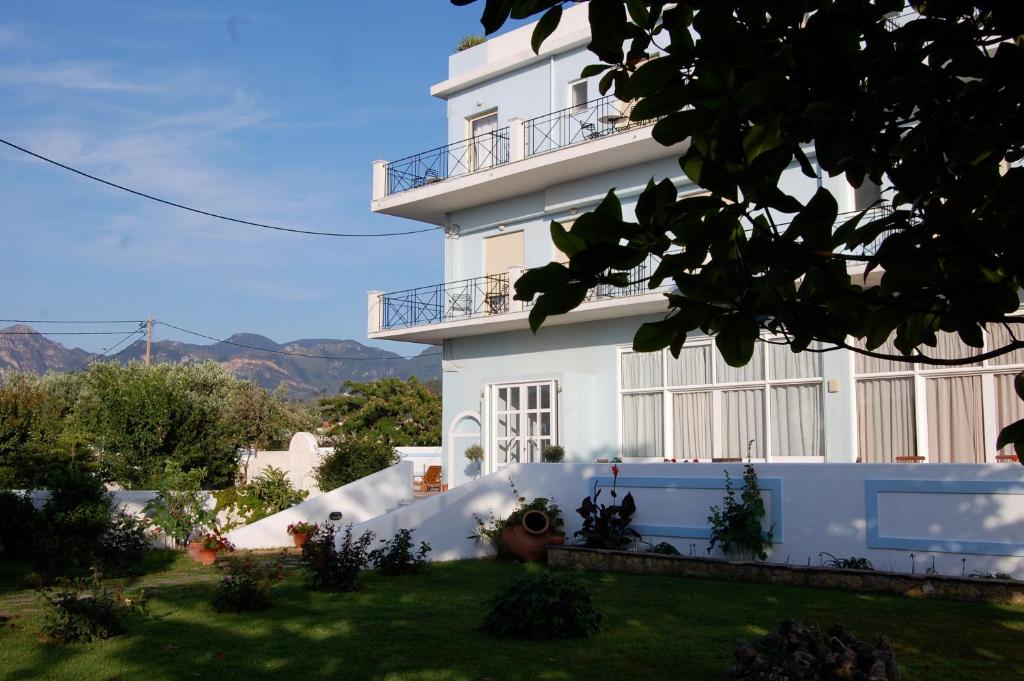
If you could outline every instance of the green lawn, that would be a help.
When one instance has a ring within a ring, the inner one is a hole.
[[[307,591],[302,575],[293,575],[277,588],[275,608],[263,613],[244,615],[216,614],[208,604],[216,571],[177,560],[152,566],[153,572],[136,583],[155,586],[148,617],[130,621],[130,633],[107,641],[58,647],[36,641],[38,605],[34,592],[14,589],[16,570],[0,569],[0,610],[19,615],[16,627],[0,631],[0,679],[55,679],[146,680],[202,678],[214,680],[295,679],[453,680],[612,679],[719,680],[730,663],[733,640],[764,634],[783,618],[792,617],[819,624],[841,622],[866,638],[885,632],[893,639],[908,680],[1024,678],[1024,609],[805,589],[672,578],[590,573],[578,575],[592,588],[595,602],[606,617],[604,632],[591,639],[534,643],[495,639],[477,629],[487,598],[532,567],[492,561],[472,561],[432,565],[426,576],[390,578],[368,575],[361,593],[324,594]]]

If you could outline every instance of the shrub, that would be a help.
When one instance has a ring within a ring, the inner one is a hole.
[[[484,449],[478,444],[474,444],[466,448],[464,455],[471,463],[479,464],[484,458]]]
[[[351,524],[347,525],[340,547],[336,542],[336,528],[329,522],[320,527],[302,548],[302,559],[313,576],[313,590],[331,592],[348,592],[358,590],[360,573],[365,568],[369,561],[368,549],[375,535],[370,531],[364,532],[359,538],[354,538]]]
[[[97,549],[97,557],[105,571],[116,574],[134,574],[138,573],[146,551],[151,547],[147,535],[148,521],[119,509],[112,517],[107,530],[99,539]]]
[[[391,540],[383,540],[380,548],[373,550],[370,554],[370,559],[376,570],[387,575],[415,574],[423,571],[427,566],[426,556],[431,550],[431,546],[425,542],[421,542],[414,554],[412,535],[414,531],[407,529],[400,529]]]
[[[44,602],[44,624],[41,631],[44,638],[52,642],[65,643],[109,638],[125,632],[122,621],[125,615],[145,613],[145,606],[142,593],[128,597],[120,586],[112,590],[103,585],[99,572],[94,572],[91,580],[64,581],[60,589],[43,589],[38,590]]]
[[[534,510],[543,512],[548,515],[550,523],[550,531],[557,534],[564,534],[564,520],[561,510],[558,505],[548,498],[539,497],[527,502],[525,497],[521,495],[516,487],[514,480],[510,477],[509,481],[512,492],[516,500],[516,506],[508,517],[498,517],[492,511],[487,519],[475,514],[476,526],[473,533],[469,538],[479,542],[484,541],[492,545],[499,557],[506,557],[501,542],[502,533],[507,529],[521,523],[524,515],[529,511]]]
[[[486,40],[485,36],[475,35],[467,35],[459,39],[455,52],[461,52],[477,45],[483,44]]]
[[[583,527],[573,535],[580,538],[585,547],[608,549],[620,549],[640,538],[639,534],[629,526],[636,511],[636,506],[631,494],[627,493],[620,504],[597,504],[601,491],[595,481],[593,499],[589,496],[585,498],[577,512],[583,519]],[[612,465],[613,483],[610,494],[614,502],[617,498],[617,481],[619,470],[618,465]]]
[[[317,524],[307,521],[300,521],[300,522],[289,524],[286,529],[288,534],[291,535],[299,534],[312,535],[318,528]]]
[[[329,491],[382,470],[396,463],[398,458],[393,448],[389,445],[366,435],[356,435],[348,437],[338,444],[332,453],[325,456],[314,472],[318,487],[324,491]]]
[[[160,482],[157,496],[145,505],[144,510],[147,517],[180,547],[186,543],[195,533],[214,525],[216,513],[207,508],[207,496],[201,490],[202,481],[206,474],[201,468],[186,472],[174,463],[168,463]]]
[[[91,566],[96,560],[101,537],[107,532],[111,522],[111,499],[96,471],[81,462],[68,461],[49,472],[50,497],[35,517],[33,551],[36,570],[45,578],[70,575],[74,570]]]
[[[563,447],[559,445],[546,445],[541,452],[541,457],[544,462],[551,463],[560,463],[564,460],[565,452]]]
[[[844,569],[873,570],[875,569],[872,563],[869,559],[862,557],[838,558],[830,553],[824,552],[820,556],[828,556],[828,560],[823,561],[823,566],[831,568]]]
[[[765,509],[758,482],[757,475],[752,465],[748,464],[744,467],[744,485],[739,502],[736,500],[734,487],[729,473],[725,470],[726,482],[726,490],[722,507],[715,506],[710,508],[711,514],[707,519],[711,527],[710,548],[719,544],[726,555],[735,552],[744,558],[765,560],[767,556],[766,549],[771,547],[774,530],[774,523],[766,533],[762,528],[762,521],[765,516]]]
[[[221,567],[223,575],[217,586],[212,603],[215,612],[249,612],[267,609],[272,605],[271,592],[272,585],[284,578],[283,565],[280,560],[266,561],[256,561],[251,557],[230,557]]]
[[[36,511],[27,494],[23,494],[7,491],[0,491],[0,558],[17,558],[29,556],[32,548],[32,540]]]
[[[216,492],[215,497],[217,501],[215,513],[223,511],[238,520],[225,526],[226,530],[232,527],[251,523],[284,510],[304,501],[308,495],[308,491],[296,489],[288,479],[285,471],[269,465],[266,469],[247,483]]]
[[[781,622],[776,631],[756,640],[736,644],[733,664],[726,678],[730,681],[774,681],[788,679],[862,679],[874,681],[895,681],[901,678],[900,669],[895,660],[891,644],[883,635],[875,645],[859,640],[839,625],[830,626],[825,636],[815,626],[806,626],[794,621]]]
[[[593,607],[589,591],[582,585],[570,579],[543,572],[525,577],[515,582],[490,602],[490,610],[483,623],[483,628],[500,636],[538,640],[577,637],[588,637],[600,631],[601,615]]]

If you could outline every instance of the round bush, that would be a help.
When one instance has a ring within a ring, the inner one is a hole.
[[[593,607],[589,591],[581,584],[573,580],[543,572],[525,577],[515,582],[490,602],[490,610],[483,623],[483,629],[504,637],[538,640],[592,636],[600,630],[601,614]]]

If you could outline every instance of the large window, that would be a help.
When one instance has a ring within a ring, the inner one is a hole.
[[[793,353],[785,346],[759,342],[750,363],[737,369],[726,365],[708,340],[688,341],[677,360],[670,352],[636,353],[624,348],[619,354],[620,416],[620,447],[622,456],[688,459],[761,459],[824,456],[821,363],[819,353]]]
[[[1012,453],[1009,447],[1004,451],[995,451],[995,441],[1000,429],[1024,416],[1024,405],[1016,396],[1013,387],[1013,376],[1024,369],[1024,351],[1017,351],[994,359],[955,367],[916,365],[855,355],[857,414],[858,460],[864,462],[904,462],[979,463],[1009,458]],[[925,354],[946,359],[969,358],[983,351],[964,345],[955,334],[941,333],[936,348],[924,348]],[[990,327],[985,347],[1000,347],[1010,341],[1004,327]],[[877,350],[888,354],[900,354],[889,341]]]

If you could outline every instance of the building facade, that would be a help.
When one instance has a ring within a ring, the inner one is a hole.
[[[643,284],[595,289],[576,311],[549,320],[535,336],[528,328],[529,303],[513,300],[515,280],[527,269],[565,258],[551,242],[549,226],[553,219],[567,226],[614,187],[629,220],[638,196],[649,180],[672,179],[681,195],[701,191],[682,174],[677,161],[683,147],[663,147],[651,138],[652,121],[631,121],[628,105],[598,94],[597,78],[580,79],[581,68],[593,62],[585,4],[566,11],[559,27],[536,56],[530,46],[531,26],[519,28],[450,57],[448,79],[431,87],[431,94],[448,102],[447,144],[397,161],[375,161],[372,210],[438,226],[444,261],[444,281],[409,290],[368,294],[368,337],[443,345],[444,454],[446,479],[453,486],[513,463],[539,461],[545,445],[563,445],[567,461],[747,460],[773,462],[998,462],[1013,458],[993,446],[1000,428],[1024,415],[1012,388],[1013,375],[1024,369],[1024,352],[965,367],[934,369],[865,358],[846,351],[793,354],[787,348],[762,342],[746,368],[727,367],[707,337],[694,335],[676,359],[668,352],[641,354],[630,351],[633,334],[642,322],[660,318],[667,310],[664,290],[651,291]],[[784,190],[804,201],[822,184],[834,193],[844,214],[876,204],[878,188],[855,191],[840,179],[805,177],[795,165],[784,174]],[[952,338],[942,338],[937,353],[948,357],[973,352]],[[462,455],[470,444],[481,444],[486,456],[479,468]],[[641,281],[657,264],[649,261],[636,269],[629,281]]]

